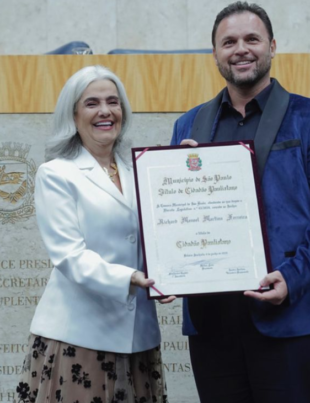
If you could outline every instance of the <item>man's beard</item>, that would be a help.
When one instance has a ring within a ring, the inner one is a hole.
[[[240,88],[246,88],[251,87],[258,83],[271,69],[271,59],[269,55],[259,63],[257,63],[256,68],[252,72],[245,76],[240,75],[232,71],[232,66],[226,67],[222,64],[218,64],[219,71],[226,81]]]

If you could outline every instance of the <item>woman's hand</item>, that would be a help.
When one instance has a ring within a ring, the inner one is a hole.
[[[131,284],[137,286],[144,288],[146,288],[150,287],[155,284],[155,281],[151,279],[146,279],[144,273],[140,271],[136,271],[132,274],[131,279]],[[176,296],[169,296],[169,297],[159,300],[159,303],[163,304],[170,303],[176,299]]]
[[[136,271],[132,274],[131,279],[131,284],[137,286],[144,288],[147,288],[155,284],[155,281],[151,279],[146,279],[144,273],[140,271]]]

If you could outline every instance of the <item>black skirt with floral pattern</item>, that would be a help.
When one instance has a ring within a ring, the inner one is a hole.
[[[54,403],[59,402],[70,403],[168,403],[164,373],[161,357],[160,347],[142,352],[130,354],[124,354],[92,350],[49,339],[39,336],[31,335],[29,341],[29,350],[24,362],[22,378],[16,390],[18,397],[15,403]]]

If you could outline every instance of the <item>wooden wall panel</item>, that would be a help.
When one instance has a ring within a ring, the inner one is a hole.
[[[272,76],[277,78],[280,82],[282,86],[290,92],[310,97],[310,54],[278,54],[273,61],[271,72]]]
[[[124,84],[134,112],[183,112],[214,97],[225,85],[214,63],[212,55],[192,54],[150,55],[54,55],[32,56],[0,56],[0,113],[49,113],[53,112],[58,95],[65,82],[74,72],[87,65],[100,64],[107,66],[119,76]],[[285,88],[292,92],[310,97],[310,54],[279,54],[273,61],[272,76],[276,77]]]
[[[23,112],[27,113],[36,112],[37,110],[41,111],[44,106],[46,94],[45,78],[46,76],[45,59],[41,59],[35,56],[0,56],[0,113],[14,113]]]

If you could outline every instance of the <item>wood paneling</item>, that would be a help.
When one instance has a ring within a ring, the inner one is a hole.
[[[46,73],[45,64],[42,59],[34,56],[2,56],[0,59],[0,113],[7,113],[30,112],[42,111],[43,103],[46,96],[46,90],[45,81]]]
[[[32,56],[0,56],[0,113],[49,113],[53,112],[59,92],[67,79],[75,72],[81,68],[88,65],[101,64],[107,66],[120,77],[124,84],[134,112],[183,112],[214,97],[225,85],[214,63],[212,55],[194,54],[174,54],[168,55],[150,54],[148,55],[54,55]],[[278,54],[273,61],[272,73],[288,91],[310,97],[310,54]]]

